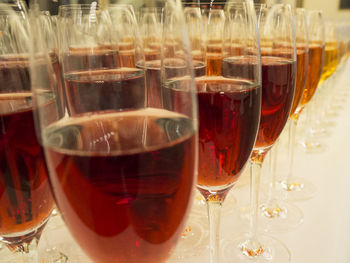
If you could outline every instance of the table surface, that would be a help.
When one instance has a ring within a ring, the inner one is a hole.
[[[328,147],[319,153],[305,153],[302,147],[296,147],[295,165],[294,170],[295,174],[311,181],[317,188],[317,193],[312,199],[294,203],[303,211],[304,221],[300,226],[291,231],[270,234],[285,244],[291,250],[291,263],[304,263],[315,262],[319,263],[340,262],[350,262],[350,164],[347,158],[350,154],[350,95],[349,75],[350,71],[350,58],[341,71],[336,72],[332,82],[332,97],[338,105],[336,113],[332,120],[335,124],[326,128],[330,134],[320,141]],[[50,262],[50,257],[57,257],[59,250],[69,257],[68,263],[90,262],[74,241],[59,216],[55,216],[49,222],[43,233],[39,246],[41,258],[45,258],[45,263]],[[232,189],[229,196],[225,202],[222,215],[221,234],[223,242],[232,238],[247,230],[247,221],[238,215],[248,198],[248,174],[245,170],[238,185]],[[177,252],[168,262],[209,262],[208,238],[205,206],[201,205],[197,195],[195,212],[191,213],[190,222],[195,227],[198,221],[205,232],[193,233],[204,238],[199,243],[195,249],[191,249],[191,253],[181,259],[177,256],[182,252]],[[279,158],[283,159],[286,142],[285,136],[283,134],[280,147]],[[284,161],[278,160],[277,172],[283,172],[286,166]],[[7,249],[1,249],[0,258],[4,258],[8,255]],[[267,170],[264,166],[262,181],[266,181]],[[297,139],[302,137],[299,128]],[[16,262],[9,260],[5,262]]]

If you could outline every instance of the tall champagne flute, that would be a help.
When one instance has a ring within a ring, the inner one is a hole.
[[[296,86],[292,107],[289,117],[289,125],[287,125],[289,134],[288,151],[288,168],[286,169],[288,174],[292,173],[294,157],[295,133],[299,114],[303,108],[299,105],[303,94],[307,75],[309,55],[308,36],[306,12],[305,9],[299,8],[294,10],[295,25],[296,31],[297,61]],[[278,143],[271,149],[270,156],[270,177],[271,177],[269,189],[268,199],[260,205],[261,211],[259,221],[259,228],[269,231],[285,231],[297,227],[303,220],[303,216],[302,212],[299,208],[287,201],[281,200],[277,193],[276,186],[277,182],[275,166],[278,144]]]
[[[163,31],[164,8],[160,7],[144,7],[139,11],[140,15],[139,21],[140,33],[142,40],[144,55],[144,61],[138,61],[137,67],[144,69],[146,74],[146,81],[148,104],[149,106],[158,108],[162,108],[161,92],[162,88],[161,83],[161,54]]]
[[[305,88],[299,105],[292,119],[293,121],[290,129],[294,130],[300,115],[305,108],[306,119],[311,113],[307,106],[311,100],[315,93],[319,82],[322,70],[325,38],[323,12],[318,10],[313,10],[308,12],[307,18],[308,22],[309,42],[309,58]],[[290,200],[305,200],[313,197],[316,192],[316,187],[311,182],[306,179],[295,176],[293,172],[293,148],[289,148],[289,167],[288,172],[281,182],[279,190],[281,190],[284,198]],[[289,142],[291,147],[295,144],[295,135]],[[296,132],[293,130],[292,134]]]
[[[221,1],[220,3],[212,3],[206,7],[208,9],[201,9],[206,18],[205,37],[206,35],[206,62],[207,66],[206,71],[208,76],[219,76],[223,73],[221,72],[222,50],[225,19],[224,5]]]
[[[231,240],[227,240],[225,244],[225,255],[228,260],[240,262],[276,262],[281,263],[290,261],[290,254],[287,248],[281,242],[274,238],[258,234],[257,229],[259,190],[261,168],[266,155],[280,135],[288,119],[292,106],[294,94],[296,77],[296,45],[293,14],[290,6],[283,4],[277,4],[268,8],[259,21],[259,33],[261,44],[262,86],[262,103],[260,124],[257,138],[251,158],[251,186],[251,199],[250,224],[249,233],[240,236]]]
[[[206,76],[196,77],[196,81],[199,110],[199,143],[198,147],[199,155],[198,178],[197,188],[203,196],[207,204],[209,221],[210,249],[210,263],[220,262],[220,238],[219,234],[220,228],[220,218],[221,208],[227,194],[236,182],[249,158],[255,142],[260,118],[261,94],[261,76],[259,43],[256,27],[256,17],[252,0],[238,4],[234,5],[228,4],[225,19],[223,39],[218,39],[223,45],[220,52],[221,62],[217,66],[221,68],[214,75],[208,69]],[[232,48],[238,40],[243,49],[238,53]],[[209,10],[209,21],[211,10]]]
[[[43,74],[38,66],[38,59],[44,60],[49,68],[49,60],[39,27],[36,27],[35,35],[32,39],[33,47],[32,79],[38,119],[38,131],[42,139],[48,164],[51,183],[58,207],[68,228],[80,246],[94,262],[165,262],[182,231],[189,207],[197,161],[197,104],[191,72],[191,65],[184,26],[181,1],[167,1],[167,7],[170,11],[174,22],[173,33],[177,33],[177,50],[182,56],[182,76],[190,82],[185,93],[176,98],[177,106],[164,109],[147,107],[144,70],[139,68],[121,67],[117,62],[118,52],[114,52],[114,47],[118,47],[121,37],[112,38],[113,26],[107,9],[99,11],[96,4],[82,7],[72,7],[65,17],[68,27],[61,28],[59,32],[66,33],[66,45],[60,51],[66,91],[67,103],[64,116],[53,120],[48,119],[49,115],[44,105],[57,99],[48,89],[56,84],[52,74]],[[165,76],[161,85],[170,85],[174,80]],[[56,103],[57,108],[63,105]]]
[[[54,202],[51,193],[47,176],[47,169],[44,157],[44,152],[36,136],[33,115],[33,100],[30,82],[29,64],[30,36],[31,32],[26,11],[18,8],[14,9],[12,5],[0,3],[0,29],[1,35],[0,54],[0,107],[1,131],[0,145],[1,149],[0,194],[0,233],[1,241],[13,252],[19,257],[14,260],[18,262],[38,263],[37,247],[43,228],[44,228],[54,206]],[[41,68],[44,73],[45,68]]]
[[[207,248],[207,238],[209,233],[206,220],[207,216],[206,211],[206,205],[204,199],[197,189],[194,189],[194,201],[191,209],[191,213],[185,229],[177,245],[173,255],[174,260],[184,259],[197,256],[203,253]],[[202,19],[201,11],[198,3],[189,3],[183,3],[184,9],[184,14],[191,50],[192,63],[194,68],[194,72],[196,77],[202,76],[206,74],[206,65],[205,37]]]
[[[318,90],[316,99],[314,100],[313,113],[313,121],[308,131],[307,138],[304,145],[307,149],[305,150],[310,151],[317,150],[322,147],[324,143],[320,141],[320,137],[325,137],[330,134],[326,131],[329,125],[329,117],[333,114],[330,114],[331,107],[328,106],[329,101],[333,101],[332,105],[334,105],[335,100],[332,98],[334,93],[334,85],[335,73],[337,69],[339,61],[339,54],[338,50],[339,48],[339,44],[336,33],[336,28],[334,22],[326,22],[325,25],[325,53],[323,66],[321,78],[319,84],[320,88]]]

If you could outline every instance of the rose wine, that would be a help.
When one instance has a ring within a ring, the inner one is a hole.
[[[63,54],[62,58],[63,70],[65,73],[73,71],[85,70],[94,69],[105,69],[116,68],[120,67],[120,56],[117,47],[113,48],[112,46],[104,45],[106,46],[92,47],[71,47],[68,52]]]
[[[309,57],[308,70],[305,87],[300,104],[302,106],[304,106],[310,101],[314,94],[318,85],[320,78],[322,70],[322,68],[323,60],[322,62],[323,47],[319,45],[311,44],[309,47]]]
[[[278,57],[261,57],[262,69],[262,103],[260,123],[258,134],[255,146],[256,149],[270,147],[277,139],[281,133],[288,119],[291,109],[295,90],[296,70],[295,62],[286,58]]]
[[[290,114],[291,117],[296,112],[300,102],[304,91],[307,74],[307,68],[308,52],[305,51],[305,49],[298,49],[297,52],[297,64],[296,83],[295,92],[292,107]]]
[[[257,133],[260,115],[261,87],[249,81],[226,78],[219,76],[206,76],[196,78],[196,84],[198,100],[199,116],[199,142],[198,147],[199,155],[198,178],[198,188],[204,190],[215,187],[222,187],[231,185],[236,182],[242,169],[249,158],[254,145]],[[165,94],[170,93],[168,96],[173,101],[168,100],[167,106],[175,110],[181,107],[183,110],[187,103],[183,103],[183,99],[188,89],[188,83],[183,80],[176,80],[164,88]],[[182,103],[177,100],[178,97],[182,99]]]
[[[146,82],[148,102],[148,107],[162,108],[162,95],[161,72],[161,60],[155,60],[153,61],[146,61],[144,65],[142,64],[138,64],[137,67],[144,69],[146,73]],[[166,59],[165,64],[165,74],[167,79],[179,77],[187,75],[187,66],[182,59]],[[205,64],[202,62],[193,60],[194,72],[195,76],[201,76],[205,75],[206,69]]]
[[[233,184],[238,178],[252,151],[255,141],[257,133],[260,113],[261,87],[251,82],[242,80],[228,79],[220,77],[204,77],[196,80],[198,96],[199,118],[199,155],[198,184],[200,188],[211,188],[214,186],[221,186]]]
[[[207,63],[206,74],[208,76],[220,76],[222,73],[221,67],[222,61],[222,50],[221,45],[209,45],[207,46],[206,65]]]
[[[144,75],[143,70],[134,68],[119,68],[121,69],[102,70],[80,71],[69,73],[64,75],[68,107],[72,116],[73,115],[101,110],[128,109],[143,108],[145,105],[146,95]]]
[[[24,235],[45,223],[53,208],[54,204],[47,177],[47,170],[42,147],[39,144],[36,136],[32,108],[32,99],[31,92],[18,92],[14,93],[4,93],[0,94],[0,125],[1,129],[0,140],[0,234],[4,239]],[[4,70],[0,70],[1,74],[6,74]],[[1,77],[1,81],[8,81]]]
[[[165,262],[182,230],[188,207],[194,181],[195,157],[196,147],[193,124],[186,116],[160,109],[149,108],[134,111],[116,112],[111,111],[93,115],[81,115],[66,121],[61,121],[48,127],[45,133],[45,150],[56,200],[68,227],[79,244],[94,262],[105,263],[115,262],[132,263],[137,262],[142,263]]]
[[[293,100],[295,87],[295,77],[296,71],[295,62],[283,57],[267,56],[261,56],[262,72],[262,99],[260,125],[256,142],[255,148],[263,148],[270,147],[276,140],[282,131],[288,118],[291,108]],[[241,76],[247,79],[253,79],[256,62],[254,58],[245,57],[244,60],[240,57],[225,58],[222,65],[224,76]],[[250,63],[246,63],[246,59],[251,60]]]
[[[145,61],[152,61],[159,60],[161,59],[161,55],[160,52],[161,46],[159,46],[158,49],[144,48],[144,51]]]
[[[127,42],[123,42],[119,43],[118,48],[119,46],[120,65],[122,67],[127,67],[134,68],[135,66],[135,54],[134,43],[131,41],[125,41]]]
[[[6,93],[26,91],[30,91],[31,89],[29,70],[29,60],[27,56],[20,57],[16,56],[0,56],[0,76],[1,92]]]

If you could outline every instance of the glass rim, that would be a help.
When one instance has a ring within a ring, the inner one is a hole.
[[[92,7],[93,3],[96,3],[97,10],[100,6],[97,2],[94,2],[90,4],[70,4],[60,5],[59,7],[59,11],[64,10],[74,10],[79,8],[80,9],[86,10],[87,9],[91,9],[91,5]]]

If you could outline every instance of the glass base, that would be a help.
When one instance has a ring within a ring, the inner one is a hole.
[[[281,192],[282,198],[282,199],[290,201],[296,201],[307,200],[313,198],[317,192],[317,189],[315,185],[309,181],[306,180],[302,178],[297,177],[293,177],[289,179],[289,183],[282,181],[277,184],[276,183],[277,191]]]
[[[280,200],[276,200],[274,201],[267,201],[262,203],[259,208],[259,220],[258,218],[259,229],[271,233],[278,233],[291,231],[301,225],[303,221],[303,214],[301,210],[296,206],[286,201]]]
[[[208,249],[209,240],[208,239],[209,235],[208,234],[207,218],[205,221],[201,220],[202,221],[192,218],[187,223],[186,227],[178,241],[175,249],[172,253],[172,257],[173,262],[175,262],[180,259],[185,259],[198,256]],[[172,262],[170,259],[169,262]]]
[[[251,241],[248,234],[243,234],[238,237],[239,238],[224,240],[222,246],[222,262],[225,263],[239,262],[240,263],[286,263],[290,262],[291,258],[290,252],[284,244],[278,240],[272,237],[264,235],[259,235],[257,238],[258,241]]]
[[[50,247],[52,248],[46,249],[44,253],[42,253],[43,260],[40,262],[47,263],[66,263],[68,260],[68,256],[58,250],[58,248],[54,247]]]
[[[320,153],[324,152],[328,149],[327,145],[315,139],[313,140],[308,140],[301,142],[301,146],[303,147],[305,153]]]

